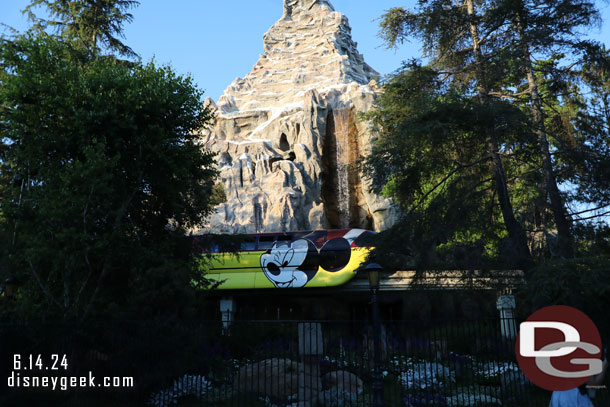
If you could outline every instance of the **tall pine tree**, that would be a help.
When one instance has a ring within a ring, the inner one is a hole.
[[[533,247],[536,234],[542,230],[545,236],[558,236],[543,245],[551,257],[574,257],[574,237],[568,208],[577,195],[559,189],[561,182],[570,182],[578,192],[582,190],[581,183],[596,174],[596,182],[589,181],[588,194],[598,189],[604,173],[603,154],[591,155],[590,146],[596,143],[602,152],[607,142],[599,131],[604,125],[591,110],[595,105],[603,118],[604,97],[584,98],[576,77],[584,60],[603,61],[598,44],[582,39],[583,28],[590,28],[600,19],[593,3],[582,0],[462,0],[457,2],[448,0],[420,0],[414,12],[395,7],[382,17],[381,36],[390,47],[413,38],[419,39],[430,67],[436,70],[444,81],[463,95],[475,98],[484,111],[490,112],[501,102],[506,102],[523,111],[528,117],[530,135],[519,138],[500,136],[497,130],[502,119],[495,114],[487,114],[487,127],[483,129],[495,182],[495,192],[502,214],[501,223],[505,225],[517,253],[530,264],[526,247]],[[565,132],[578,132],[582,136],[571,144],[565,142]],[[577,94],[582,100],[579,108],[574,111]],[[586,128],[597,128],[597,136],[590,131],[585,135]],[[555,126],[560,115],[565,123],[561,126]],[[559,106],[563,113],[556,114],[554,105]],[[575,170],[588,168],[590,173]],[[513,128],[523,128],[514,122]],[[600,90],[604,86],[591,86]],[[547,59],[548,63],[538,62]]]
[[[56,28],[62,37],[77,44],[94,55],[105,49],[123,56],[130,57],[136,56],[135,52],[121,41],[122,33],[124,24],[132,21],[133,17],[128,10],[139,5],[139,1],[131,0],[34,0],[24,11],[34,23],[36,27],[43,29],[48,26]],[[51,18],[47,20],[38,18],[35,13],[37,6],[46,8]]]
[[[499,83],[498,65],[494,63],[501,55],[502,36],[497,34],[506,28],[491,26],[488,15],[480,15],[472,0],[466,0],[462,3],[446,0],[420,1],[416,12],[410,12],[398,7],[383,15],[381,35],[389,46],[395,46],[411,37],[419,38],[423,44],[424,56],[430,59],[430,66],[442,74],[453,89],[473,99],[478,103],[476,125],[472,127],[471,137],[476,132],[485,139],[484,147],[493,178],[493,195],[500,208],[502,221],[509,236],[508,242],[514,257],[520,266],[526,268],[531,267],[532,263],[525,232],[515,213],[511,199],[509,182],[501,155],[506,149],[506,140],[500,137],[499,125],[504,123],[497,113],[504,110],[500,99],[492,96]]]
[[[567,215],[566,205],[559,189],[552,156],[551,145],[546,127],[543,103],[539,90],[542,80],[548,80],[544,76],[538,75],[535,69],[534,58],[538,59],[551,57],[559,52],[568,54],[575,58],[584,52],[595,50],[595,44],[582,40],[578,30],[592,26],[599,18],[598,11],[589,0],[504,0],[497,8],[506,10],[507,22],[512,23],[516,53],[519,58],[519,66],[525,76],[527,83],[525,90],[527,96],[526,100],[531,110],[533,131],[537,136],[540,152],[542,176],[541,195],[541,202],[548,202],[557,229],[558,241],[558,256],[570,258],[574,256],[573,239],[571,228],[571,222]],[[578,63],[578,59],[570,63]]]

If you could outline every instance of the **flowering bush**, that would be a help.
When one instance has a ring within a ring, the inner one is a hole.
[[[172,387],[154,394],[149,401],[149,405],[153,407],[167,407],[178,404],[178,399],[184,396],[191,395],[201,399],[211,388],[211,384],[204,376],[184,375],[183,377],[174,381]]]
[[[399,380],[403,388],[410,392],[402,397],[406,407],[432,406],[437,407],[467,407],[474,406],[489,407],[502,405],[501,400],[497,397],[500,388],[496,386],[481,387],[480,383],[472,387],[455,387],[450,384],[461,383],[462,377],[459,373],[460,369],[467,369],[472,375],[482,381],[496,380],[507,374],[519,373],[519,367],[513,362],[505,361],[501,362],[497,361],[486,362],[478,361],[470,355],[458,355],[452,354],[449,359],[450,367],[435,361],[417,361],[407,357],[395,357],[389,361],[389,368],[400,370]],[[454,366],[457,370],[450,368]]]
[[[512,362],[484,362],[482,363],[478,363],[475,368],[476,368],[475,373],[484,377],[487,379],[492,378],[498,377],[505,373],[510,371],[519,372],[520,370],[516,364]]]
[[[486,394],[462,393],[457,394],[446,398],[446,405],[449,407],[459,407],[482,406],[497,406],[502,405],[501,401],[496,398]]]
[[[401,384],[408,389],[426,389],[432,387],[438,387],[446,384],[455,382],[455,373],[445,366],[437,362],[425,362],[414,363],[407,366],[407,371],[401,373],[400,378]]]

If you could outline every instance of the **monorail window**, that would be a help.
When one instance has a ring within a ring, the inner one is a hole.
[[[240,250],[243,251],[249,251],[256,250],[256,243],[255,239],[247,237],[240,245]]]
[[[340,270],[348,264],[351,257],[351,250],[349,242],[344,238],[340,237],[328,240],[320,251],[319,262],[320,266],[324,269],[332,272]]]
[[[292,237],[289,235],[279,235],[278,237],[277,235],[276,245],[279,246],[290,246],[292,241]]]
[[[276,237],[275,235],[266,235],[264,236],[259,236],[258,243],[258,250],[266,250],[271,249],[275,241]]]
[[[322,247],[326,240],[327,235],[327,231],[315,231],[304,237],[314,243],[318,248]]]

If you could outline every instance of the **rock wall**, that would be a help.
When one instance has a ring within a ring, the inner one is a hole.
[[[384,230],[396,219],[397,209],[390,201],[369,192],[370,187],[353,168],[353,164],[370,151],[372,138],[368,123],[359,119],[359,113],[368,111],[374,104],[379,91],[375,79],[378,75],[364,60],[351,36],[351,29],[346,17],[335,11],[328,0],[284,0],[284,14],[263,37],[264,51],[252,70],[243,78],[236,78],[215,104],[209,99],[218,116],[213,130],[201,135],[206,147],[218,153],[218,160],[228,202],[219,206],[209,220],[207,231],[226,233],[245,233],[355,227],[373,230]]]

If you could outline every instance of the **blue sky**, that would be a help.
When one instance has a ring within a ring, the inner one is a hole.
[[[233,0],[225,2],[206,0],[141,0],[140,6],[133,10],[134,21],[125,27],[125,42],[130,46],[147,62],[154,57],[157,62],[170,64],[181,74],[191,73],[199,87],[206,91],[206,95],[216,100],[235,78],[247,74],[263,51],[262,36],[274,22],[282,16],[282,0]],[[377,36],[379,19],[385,10],[395,6],[409,7],[415,5],[415,0],[331,0],[336,10],[346,15],[349,19],[354,40],[358,42],[360,51],[371,66],[383,75],[393,72],[400,66],[401,61],[419,56],[419,44],[406,44],[397,51],[385,49]],[[0,22],[22,31],[30,25],[21,13],[30,1],[24,0],[0,0]],[[602,29],[596,29],[591,32],[591,36],[610,45],[610,5],[598,0],[598,5],[602,10],[605,22]]]

